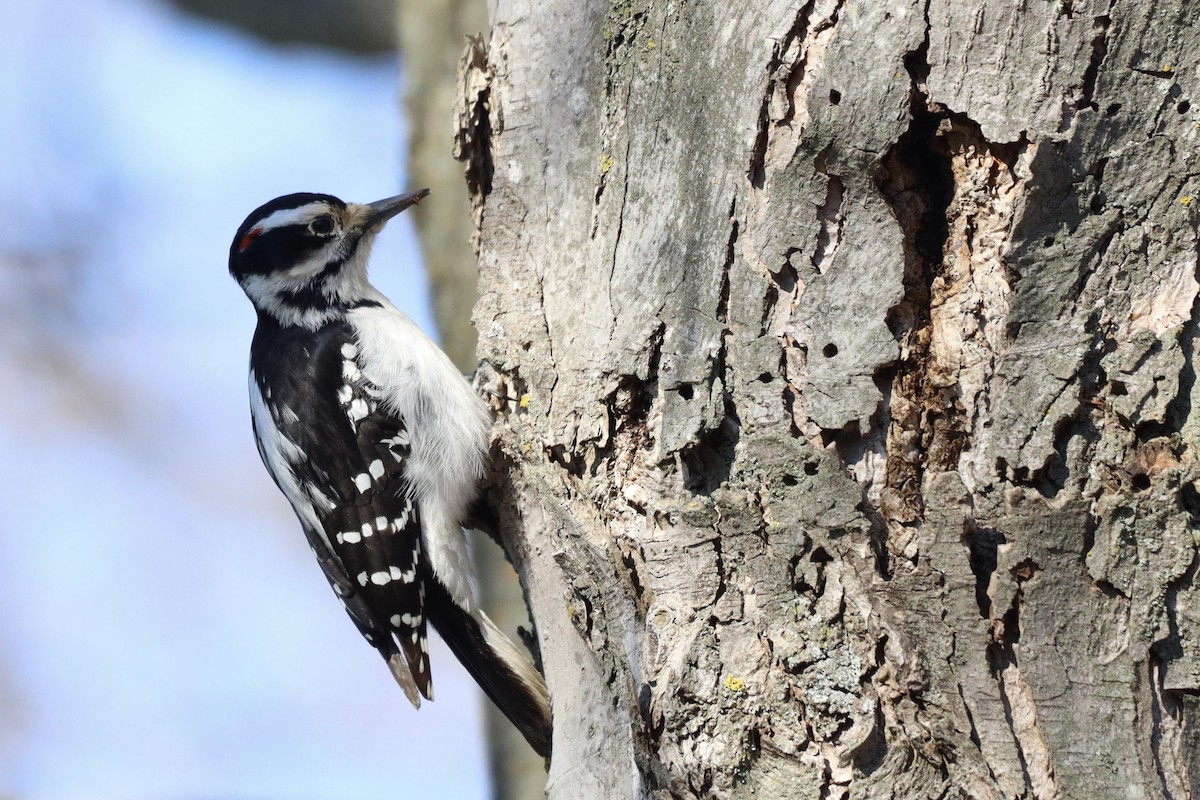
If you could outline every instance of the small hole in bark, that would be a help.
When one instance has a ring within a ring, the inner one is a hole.
[[[1102,212],[1105,204],[1104,195],[1097,193],[1099,194],[1094,195],[1090,202],[1090,208],[1093,214],[1098,214]]]
[[[1149,476],[1144,473],[1137,473],[1132,476],[1132,486],[1137,491],[1143,491],[1149,488],[1151,484]]]
[[[1043,247],[1049,247],[1054,244],[1055,240],[1053,236],[1046,236],[1043,241]]]
[[[798,482],[797,478],[793,475],[789,474],[783,474],[782,481],[784,485],[789,487],[796,486]]]
[[[831,90],[829,94],[829,99],[831,104],[836,106],[840,103],[841,97],[841,93],[836,90]]]
[[[1027,558],[1011,568],[1010,573],[1017,582],[1026,581],[1030,580],[1034,577],[1041,571],[1041,567],[1033,559]]]
[[[1183,100],[1177,104],[1177,112],[1181,114],[1187,113],[1190,109],[1190,102],[1187,100]]]
[[[693,388],[691,384],[682,384],[677,391],[682,399],[690,401],[693,397]]]
[[[815,548],[810,556],[810,561],[814,563],[827,563],[833,560],[827,551],[822,547],[819,546]]]
[[[806,475],[812,476],[818,474],[818,466],[817,462],[809,462],[805,463],[804,467],[804,471]]]
[[[533,343],[528,341],[521,344],[522,351],[529,351]]]
[[[771,373],[767,372],[763,372],[758,376],[758,380],[764,384],[768,384],[773,381],[774,377]]]
[[[1126,384],[1120,381],[1112,381],[1110,389],[1110,394],[1113,396],[1123,396],[1127,395],[1128,391]]]
[[[1107,116],[1112,117],[1119,113],[1122,107],[1122,103],[1113,103],[1107,107],[1105,112]]]
[[[822,354],[827,358],[832,358],[838,354],[838,349],[836,345],[832,343],[827,343],[822,350]]]

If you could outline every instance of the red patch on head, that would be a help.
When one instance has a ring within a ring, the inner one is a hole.
[[[250,245],[263,231],[261,227],[255,227],[246,233],[239,242],[238,247],[238,251],[241,252],[245,251]]]

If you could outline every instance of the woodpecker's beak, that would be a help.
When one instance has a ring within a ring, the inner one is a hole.
[[[414,192],[389,198],[362,206],[364,219],[362,229],[366,232],[377,231],[390,219],[406,209],[413,206],[430,193],[430,189],[421,189]]]

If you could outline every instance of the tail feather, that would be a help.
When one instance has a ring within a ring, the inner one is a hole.
[[[425,581],[429,593],[426,599],[426,609],[431,622],[443,639],[486,694],[524,736],[534,750],[544,757],[549,757],[551,749],[551,723],[548,691],[544,680],[526,653],[501,632],[482,611],[475,610],[475,616],[454,603],[446,589],[435,576]]]
[[[408,699],[416,709],[420,708],[421,702],[418,687],[413,677],[409,662],[404,654],[396,651],[387,657],[388,666],[394,677]],[[432,701],[432,685],[427,688],[427,697]]]

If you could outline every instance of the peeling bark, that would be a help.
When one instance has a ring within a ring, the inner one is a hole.
[[[1196,18],[1185,2],[1058,2],[1000,8],[981,2],[766,1],[751,5],[623,0],[606,4],[496,0],[489,42],[474,45],[463,80],[461,156],[468,161],[481,274],[480,351],[500,392],[492,502],[526,586],[554,704],[555,736],[549,797],[816,797],[931,798],[1189,797],[1194,795],[1200,627],[1195,585],[1200,507],[1196,370],[1200,313],[1197,235]]]

